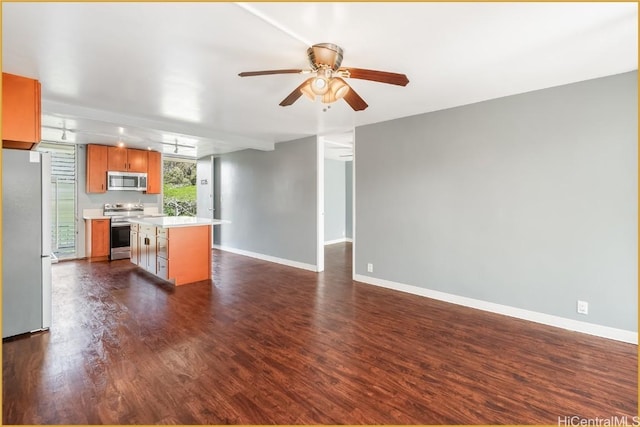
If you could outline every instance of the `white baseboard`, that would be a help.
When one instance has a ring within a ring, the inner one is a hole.
[[[328,241],[325,241],[324,244],[325,246],[334,244],[347,242],[351,242],[354,241],[350,238],[348,238],[344,237],[346,238],[341,238]]]
[[[343,237],[343,238],[336,239],[332,240],[326,241],[324,243],[325,246],[339,243],[343,243],[347,241],[347,239]]]
[[[623,342],[634,344],[638,345],[638,333],[634,332],[590,323],[532,311],[470,298],[455,295],[410,285],[408,285],[363,275],[355,274],[353,280],[364,283],[400,291],[477,309],[521,319],[556,327]]]
[[[213,245],[213,248],[237,254],[284,265],[316,272],[318,271],[316,265],[308,264],[286,259],[280,258],[258,253],[248,251],[225,246],[217,245]]]

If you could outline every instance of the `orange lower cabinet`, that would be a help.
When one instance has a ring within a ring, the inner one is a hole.
[[[132,257],[132,261],[142,268],[162,279],[171,282],[177,286],[211,279],[211,225],[202,225],[176,226],[167,227],[147,225],[143,220],[137,229],[137,257]]]
[[[179,285],[211,279],[211,230],[209,225],[202,226],[196,226],[169,228],[166,239],[158,236],[158,267],[166,265],[166,280],[171,280],[175,285]]]

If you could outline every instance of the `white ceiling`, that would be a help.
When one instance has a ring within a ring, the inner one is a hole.
[[[42,82],[43,139],[61,141],[62,128],[67,127],[67,142],[115,144],[120,138],[131,147],[160,149],[172,154],[177,139],[180,155],[196,157],[248,148],[271,150],[275,143],[312,135],[340,134],[335,138],[339,143],[356,126],[407,116],[637,69],[638,3],[363,3],[162,3],[2,2],[2,71],[38,79]],[[279,107],[279,102],[307,77],[294,74],[239,78],[240,71],[307,67],[306,47],[319,42],[336,43],[345,49],[343,66],[405,73],[410,81],[406,88],[350,78],[349,83],[369,104],[367,111],[353,112],[343,100],[333,104],[323,113],[323,104],[302,97],[290,107]]]

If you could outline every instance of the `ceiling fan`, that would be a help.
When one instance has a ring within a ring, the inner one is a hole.
[[[304,94],[312,100],[317,96],[321,96],[321,101],[328,104],[343,98],[356,112],[366,109],[368,105],[349,85],[344,79],[349,78],[361,79],[402,86],[406,86],[409,82],[407,76],[403,74],[349,67],[341,67],[343,56],[343,49],[335,44],[327,43],[319,43],[308,48],[307,55],[311,66],[311,70],[297,69],[287,69],[243,72],[239,73],[239,77],[244,77],[277,74],[316,74],[306,80],[295,89],[284,99],[280,102],[280,106],[290,106]]]

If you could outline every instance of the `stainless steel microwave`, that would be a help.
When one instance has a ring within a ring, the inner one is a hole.
[[[112,190],[147,191],[147,174],[145,173],[124,172],[108,171],[107,174],[107,189]]]

